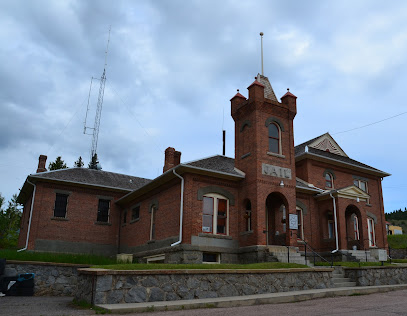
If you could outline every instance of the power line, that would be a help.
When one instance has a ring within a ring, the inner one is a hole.
[[[331,135],[335,135],[352,131],[363,128],[376,124],[380,123],[384,121],[392,119],[402,115],[407,114],[407,111],[384,119],[374,122],[358,127],[347,130],[342,131],[340,132],[334,133]]]

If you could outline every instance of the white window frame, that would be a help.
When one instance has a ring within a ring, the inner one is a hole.
[[[300,218],[298,218],[298,225],[301,228],[297,230],[297,234],[299,231],[300,236],[302,239],[302,240],[297,236],[298,239],[302,242],[303,239],[304,241],[304,237],[303,222],[303,210],[299,207],[297,205],[296,209],[297,213],[296,211],[297,214],[299,210],[300,212]],[[298,217],[298,215],[296,216]]]
[[[354,240],[360,240],[360,235],[358,219],[357,215],[353,213],[352,215],[352,219],[354,232]]]
[[[270,135],[269,130],[269,126],[267,126],[267,133],[268,139],[267,137],[268,142],[267,147],[268,147],[268,151],[266,151],[272,155],[282,155],[282,132],[280,127],[279,124],[275,123],[276,122],[272,122],[268,125],[274,125],[277,127],[278,133],[278,153],[273,152],[270,150],[269,141]]]
[[[208,198],[212,198],[214,203],[213,208],[212,228],[212,232],[205,232],[203,229],[203,206],[202,209],[202,231],[203,233],[220,235],[227,236],[229,235],[229,199],[224,196],[218,194],[214,194],[210,193],[212,194],[207,194],[203,196],[203,198],[208,197]],[[218,205],[217,200],[221,199],[226,200],[226,209],[227,207],[226,214],[226,234],[218,233],[217,230],[218,207]]]
[[[325,181],[325,187],[330,189],[334,189],[334,179],[332,174],[328,172],[325,175],[324,179]],[[326,185],[327,179],[326,180],[327,175],[329,176],[331,185],[330,187]]]
[[[376,247],[375,232],[375,227],[374,219],[373,219],[369,217],[367,219],[368,233],[369,247]]]

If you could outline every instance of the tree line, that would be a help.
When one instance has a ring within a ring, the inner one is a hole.
[[[384,214],[387,221],[394,220],[407,220],[407,208],[405,207],[404,211],[400,209],[389,213]]]
[[[48,169],[49,171],[62,169],[66,169],[68,168],[61,156],[58,156],[55,161],[49,163]],[[98,158],[96,153],[95,153],[92,158],[88,165],[89,170],[90,169],[98,169],[98,165],[99,163]],[[85,165],[81,156],[74,163],[74,167],[78,167],[81,168]]]
[[[21,207],[17,202],[17,194],[14,194],[8,204],[7,208],[4,207],[4,198],[0,193],[0,248],[16,248],[17,246],[20,228],[20,224],[22,215],[22,211]]]

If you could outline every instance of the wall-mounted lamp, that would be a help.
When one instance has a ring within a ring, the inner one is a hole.
[[[280,185],[282,187],[284,187],[284,183],[283,180],[281,180]]]

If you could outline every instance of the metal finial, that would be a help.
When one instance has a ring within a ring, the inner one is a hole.
[[[289,88],[287,88],[288,93],[289,92]]]
[[[239,93],[239,89],[237,89],[238,94]]]
[[[261,40],[261,64],[262,76],[264,76],[263,61],[263,37],[264,33],[262,32],[260,32]]]

